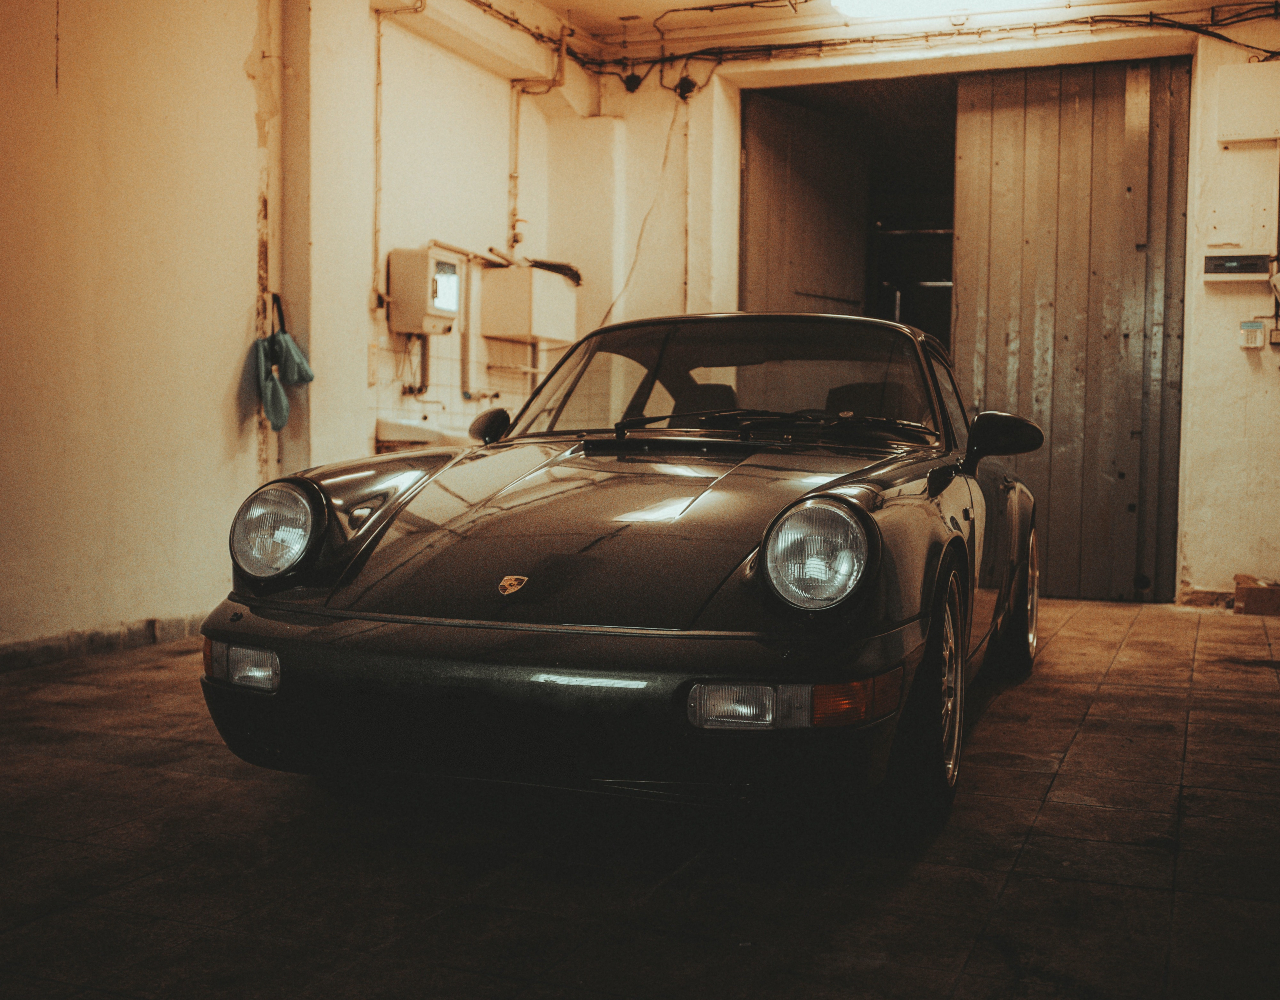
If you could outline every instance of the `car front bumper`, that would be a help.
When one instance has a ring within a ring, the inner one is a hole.
[[[211,716],[231,751],[253,764],[284,770],[323,772],[366,769],[544,784],[575,788],[696,795],[703,788],[792,787],[812,783],[851,788],[875,785],[884,775],[898,713],[868,725],[755,731],[697,729],[688,720],[689,689],[697,682],[834,683],[874,676],[899,666],[904,669],[903,697],[923,652],[927,623],[919,620],[857,643],[833,659],[829,650],[758,636],[570,628],[532,628],[368,620],[248,606],[228,598],[205,622],[202,632],[214,641],[275,651],[281,662],[280,688],[270,695],[205,677],[201,684]]]

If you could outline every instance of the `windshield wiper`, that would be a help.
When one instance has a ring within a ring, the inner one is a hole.
[[[938,436],[936,431],[919,422],[885,416],[842,414],[834,414],[821,410],[801,410],[790,413],[772,414],[742,421],[740,425],[744,437],[752,427],[775,424],[804,423],[836,428],[856,424],[871,424],[888,428],[898,429],[917,435]]]
[[[686,418],[728,417],[738,419],[738,430],[745,441],[753,427],[781,424],[807,424],[836,427],[857,423],[868,423],[902,430],[917,435],[938,436],[936,431],[919,422],[883,416],[832,414],[824,410],[810,409],[788,412],[752,409],[720,409],[624,418],[613,425],[618,440],[625,438],[626,431],[675,417]]]
[[[624,439],[627,430],[640,428],[652,423],[674,418],[725,416],[742,417],[761,416],[784,416],[784,414],[775,414],[771,411],[744,409],[719,409],[711,410],[664,414],[647,416],[643,415],[621,419],[613,425],[618,440]]]

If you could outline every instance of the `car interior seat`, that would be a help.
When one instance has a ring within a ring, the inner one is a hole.
[[[678,415],[716,410],[732,410],[738,408],[736,393],[732,386],[720,383],[696,384],[694,389],[684,392],[675,402],[673,409],[674,416],[669,423],[669,427],[693,427],[698,425],[697,418],[692,418],[681,421]]]
[[[828,392],[825,409],[830,414],[849,414],[853,416],[882,417],[926,423],[929,411],[926,402],[910,387],[898,382],[866,382],[847,384],[833,388]]]

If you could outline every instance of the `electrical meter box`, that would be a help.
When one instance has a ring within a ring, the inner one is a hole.
[[[459,313],[463,270],[467,263],[456,255],[434,248],[390,250],[387,257],[387,323],[389,332],[402,335],[449,334]]]
[[[577,299],[575,286],[570,279],[558,273],[535,267],[517,265],[485,269],[482,276],[481,332],[487,338],[529,343],[539,342],[572,343],[576,338]]]

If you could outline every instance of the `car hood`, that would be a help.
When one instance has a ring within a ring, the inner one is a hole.
[[[446,619],[687,629],[723,581],[753,552],[772,519],[790,502],[890,456],[824,448],[773,448],[727,442],[658,441],[630,438],[625,441],[532,441],[488,448],[465,455],[430,480],[397,514],[375,547],[329,598],[330,607],[366,613]]]

